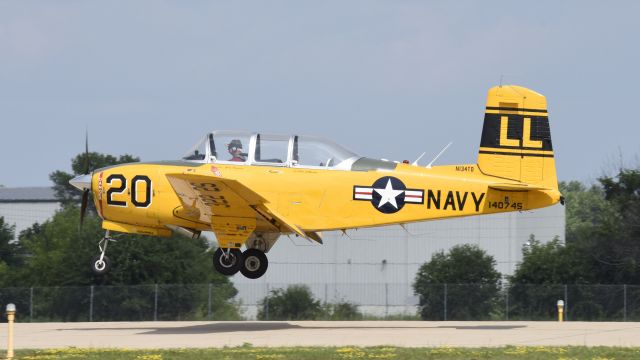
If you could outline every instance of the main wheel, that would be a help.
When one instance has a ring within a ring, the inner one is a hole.
[[[243,275],[248,278],[252,279],[256,279],[260,277],[265,274],[268,267],[268,261],[267,257],[264,252],[256,249],[247,249],[243,254],[243,260],[242,267],[240,270]]]
[[[227,276],[233,275],[241,269],[242,265],[242,252],[238,249],[230,249],[228,256],[225,256],[221,248],[219,248],[214,252],[213,259],[213,264],[215,269],[220,273]]]
[[[100,259],[100,255],[97,255],[92,258],[91,267],[94,274],[98,275],[102,275],[106,273],[110,270],[111,266],[111,262],[109,258],[105,255],[101,261]]]

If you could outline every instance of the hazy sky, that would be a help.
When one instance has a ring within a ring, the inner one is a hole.
[[[529,87],[547,96],[559,178],[592,181],[606,164],[616,160],[620,152],[629,164],[640,151],[638,111],[640,74],[640,2],[632,1],[324,1],[0,1],[0,184],[7,186],[49,185],[48,174],[56,169],[69,169],[70,159],[83,150],[85,126],[89,129],[91,150],[113,154],[131,153],[145,160],[177,159],[208,131],[216,129],[237,129],[318,135],[334,139],[362,155],[400,160],[413,159],[426,150],[425,163],[451,140],[454,144],[437,163],[475,163],[480,138],[486,91],[501,81]]]

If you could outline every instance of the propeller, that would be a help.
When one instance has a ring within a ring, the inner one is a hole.
[[[89,195],[90,191],[90,187],[84,189],[81,202],[80,217],[80,229],[82,228],[87,208]],[[83,175],[89,175],[90,169],[89,149],[88,146],[88,130],[85,135],[85,163]]]

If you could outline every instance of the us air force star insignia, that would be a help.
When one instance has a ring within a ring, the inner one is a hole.
[[[380,195],[380,199],[377,208],[380,208],[388,203],[392,205],[394,208],[399,209],[395,198],[404,192],[401,190],[397,190],[393,189],[393,187],[391,183],[391,179],[388,179],[387,186],[383,189],[374,188],[372,189]]]
[[[407,189],[402,181],[394,177],[387,176],[377,179],[371,187],[365,186],[354,186],[353,197],[354,200],[370,201],[375,209],[383,213],[389,214],[394,213],[403,208],[406,203],[423,204],[424,200],[424,191],[417,189]]]

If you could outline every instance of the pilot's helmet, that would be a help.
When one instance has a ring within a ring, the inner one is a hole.
[[[231,149],[231,148],[242,149],[242,142],[238,139],[234,139],[228,144],[228,148]]]

